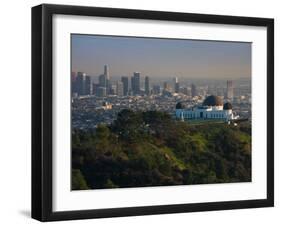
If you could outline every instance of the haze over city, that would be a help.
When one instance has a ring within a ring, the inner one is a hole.
[[[136,71],[140,71],[142,75],[150,76],[151,78],[176,76],[180,78],[195,78],[200,79],[204,78],[213,79],[228,79],[251,78],[251,43],[212,41],[189,40],[169,39],[124,37],[110,36],[83,35],[73,34],[71,39],[72,51],[72,71],[82,71],[91,76],[97,76],[103,72],[101,65],[110,64],[110,76],[130,76]]]

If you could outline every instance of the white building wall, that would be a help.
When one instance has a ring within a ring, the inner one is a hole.
[[[218,108],[213,109],[207,108],[209,109],[199,109],[195,108],[197,109],[176,109],[176,118],[181,119],[187,120],[200,119],[217,119],[230,120],[234,118],[232,112],[232,110],[218,110]]]

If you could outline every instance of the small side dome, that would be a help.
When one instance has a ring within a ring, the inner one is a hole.
[[[178,102],[176,105],[176,109],[184,109],[185,107],[185,106],[182,102]]]
[[[228,102],[224,104],[223,109],[226,110],[231,110],[232,108],[232,104]]]
[[[212,96],[208,96],[205,100],[204,99],[203,106],[222,106],[223,104],[223,102],[221,98],[217,96],[211,95]]]

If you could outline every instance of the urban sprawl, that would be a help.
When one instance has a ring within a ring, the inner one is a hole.
[[[159,111],[163,111],[174,116],[176,104],[180,102],[184,102],[186,106],[190,108],[201,105],[205,98],[210,95],[215,95],[220,97],[225,102],[231,102],[233,111],[241,117],[251,120],[251,83],[250,79],[234,80],[210,80],[198,79],[193,81],[187,78],[179,78],[175,75],[170,78],[153,78],[148,76],[144,76],[139,72],[134,72],[131,77],[127,76],[109,76],[109,66],[105,65],[102,74],[95,79],[95,77],[82,72],[72,72],[71,78],[72,106],[72,128],[84,130],[94,129],[100,124],[110,124],[115,120],[118,113],[123,109],[130,109],[134,111],[147,111],[152,110]]]

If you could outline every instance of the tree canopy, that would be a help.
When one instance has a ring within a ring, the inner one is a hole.
[[[105,188],[173,185],[215,183],[242,182],[251,181],[251,126],[249,122],[244,122],[236,126],[224,124],[211,124],[191,125],[187,123],[173,120],[170,115],[163,112],[152,111],[144,112],[136,112],[129,110],[123,110],[118,115],[116,120],[109,126],[100,124],[95,131],[88,132],[77,130],[72,132],[72,190]]]

